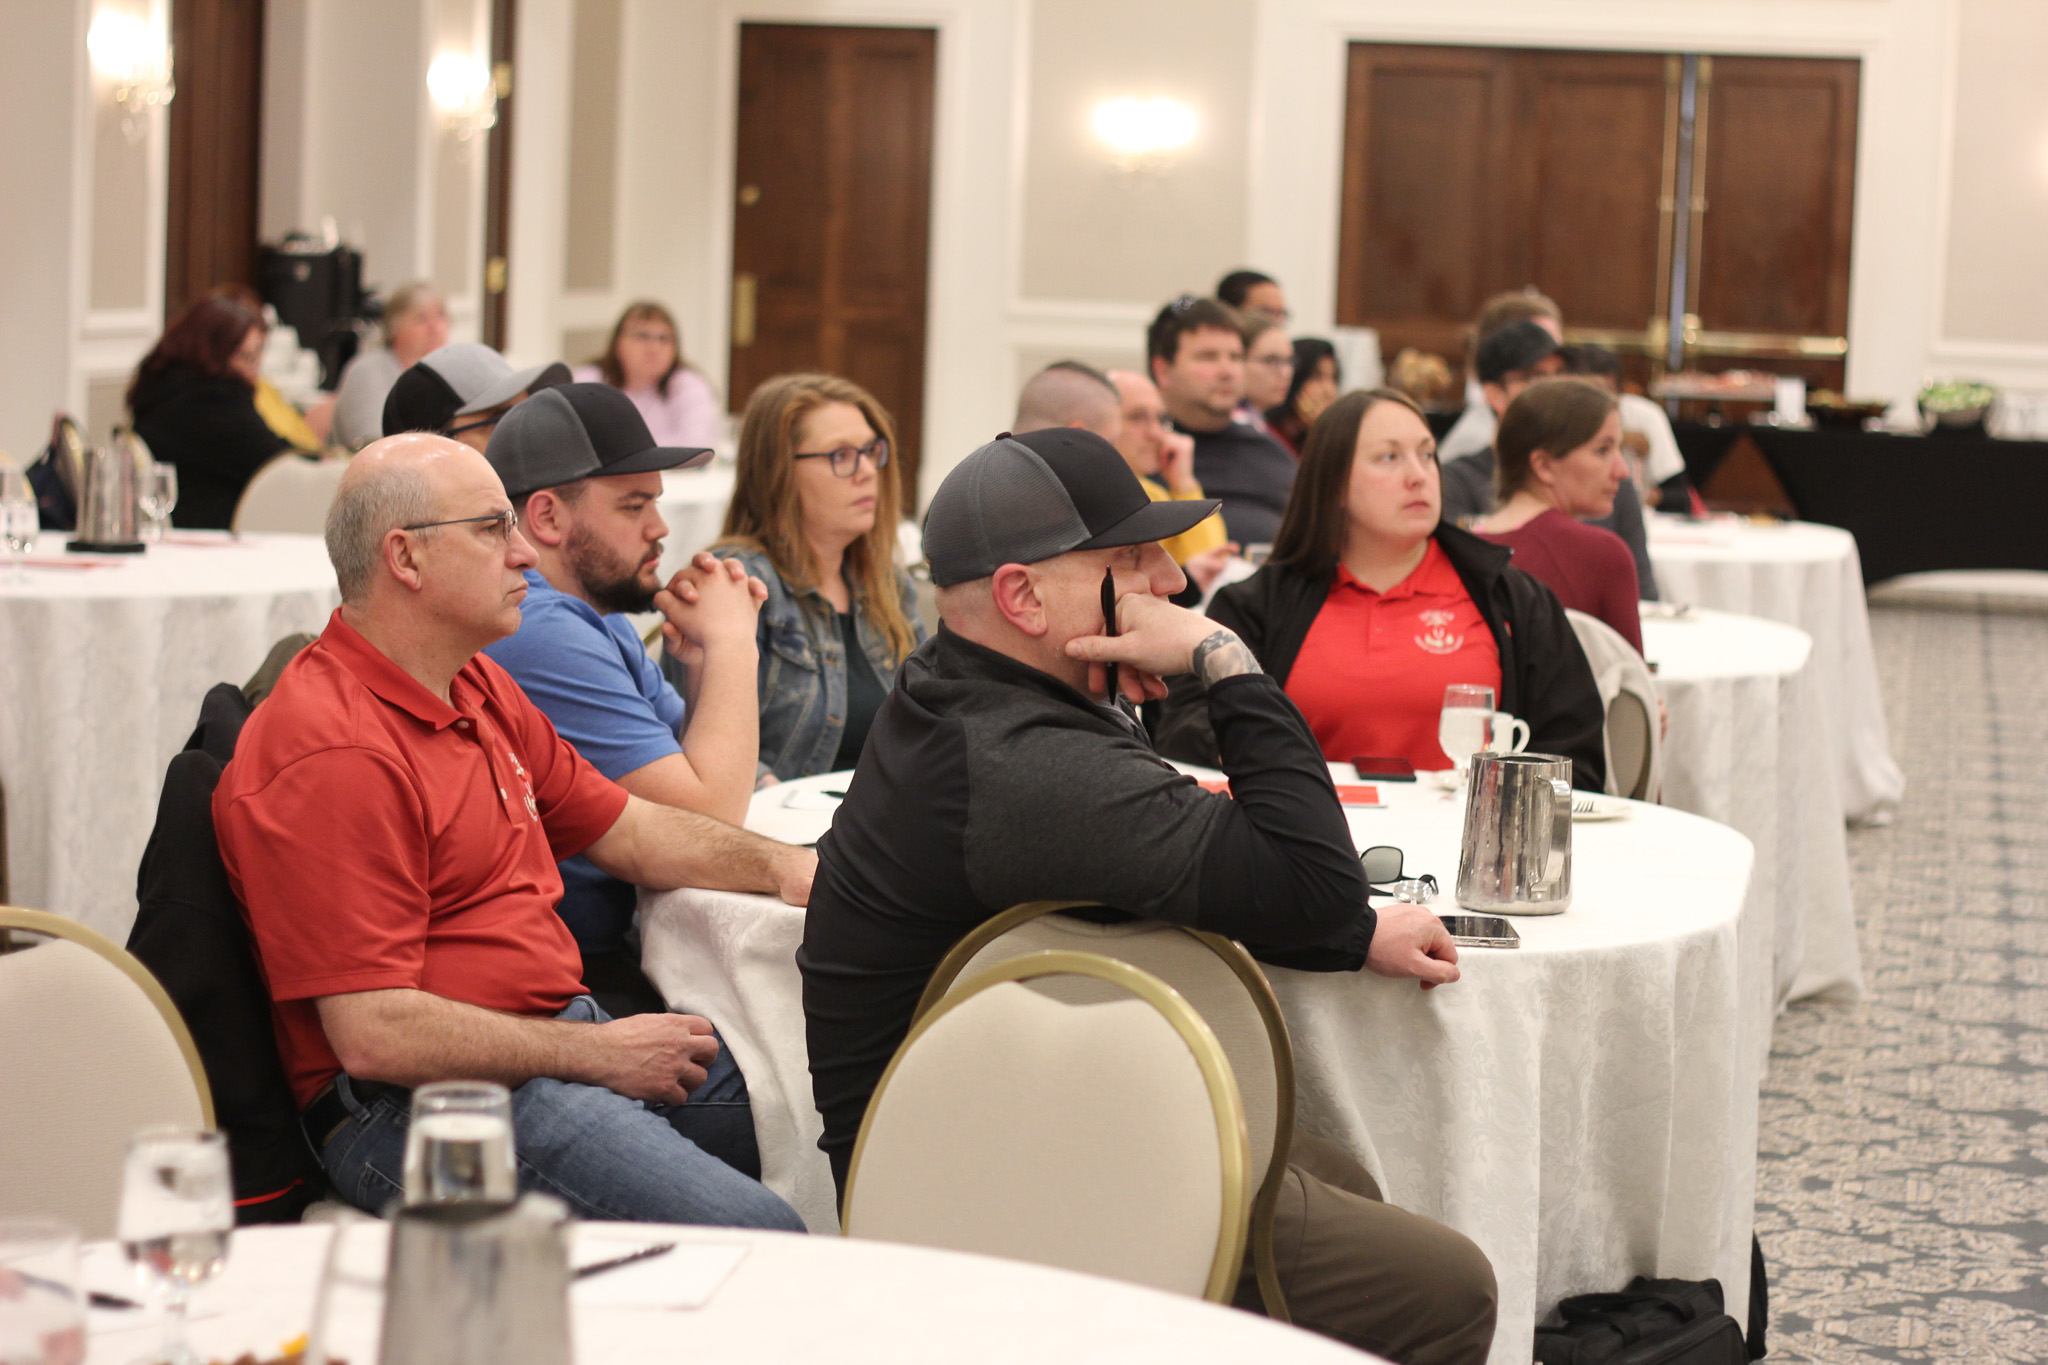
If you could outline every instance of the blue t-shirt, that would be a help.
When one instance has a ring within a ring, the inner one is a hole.
[[[679,737],[686,705],[649,657],[631,623],[620,614],[603,615],[580,599],[554,589],[537,571],[524,572],[529,588],[519,631],[484,651],[506,670],[559,731],[601,773],[614,780],[660,758],[681,752]],[[559,863],[565,891],[557,909],[585,954],[619,951],[634,920],[636,891],[580,856]]]

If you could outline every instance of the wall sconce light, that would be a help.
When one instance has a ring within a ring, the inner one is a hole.
[[[111,87],[111,98],[122,112],[121,131],[130,142],[138,142],[144,137],[150,112],[168,105],[176,95],[172,78],[172,51],[142,18],[130,12],[108,9],[96,13],[87,35],[88,53],[94,73]]]
[[[445,51],[431,62],[426,79],[431,100],[448,130],[465,143],[494,126],[497,120],[497,93],[491,71],[485,62],[463,53]]]
[[[1133,175],[1156,174],[1167,168],[1175,153],[1192,142],[1199,124],[1194,110],[1180,101],[1162,97],[1146,99],[1124,97],[1108,100],[1096,106],[1090,119],[1093,132],[1109,151],[1113,164],[1121,171]]]

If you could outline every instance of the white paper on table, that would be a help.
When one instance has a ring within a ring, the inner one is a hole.
[[[791,792],[782,803],[783,808],[790,810],[832,811],[837,809],[843,798],[838,795],[806,788]]]
[[[708,1302],[748,1252],[744,1243],[683,1242],[661,1255],[605,1272],[573,1283],[572,1304],[585,1307],[672,1309],[697,1309]],[[651,1244],[647,1235],[613,1237],[586,1231],[577,1238],[578,1261],[588,1264],[625,1254]]]

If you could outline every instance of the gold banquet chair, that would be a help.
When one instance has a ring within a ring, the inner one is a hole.
[[[1160,978],[1187,1000],[1215,1034],[1230,1062],[1246,1117],[1249,1165],[1248,1237],[1266,1315],[1280,1322],[1292,1321],[1276,1269],[1272,1237],[1274,1212],[1293,1140],[1295,1080],[1290,1037],[1276,998],[1261,968],[1242,946],[1222,936],[1155,919],[1097,923],[1056,912],[1097,906],[1094,902],[1041,901],[1017,905],[976,927],[951,950],[934,971],[913,1018],[919,1018],[948,993],[962,975],[1026,953],[1050,950],[1090,952],[1131,964]]]
[[[1176,992],[1146,971],[1092,953],[1046,952],[1015,958],[977,974],[916,1021],[881,1079],[862,1122],[848,1177],[842,1222],[846,1235],[1008,1257],[1228,1303],[1235,1287],[1244,1248],[1247,1164],[1244,1118],[1228,1063],[1211,1030]]]
[[[134,1131],[150,1123],[213,1127],[214,1114],[209,1084],[186,1024],[159,983],[131,954],[91,929],[56,914],[0,906],[0,1208],[11,1214],[47,1216],[71,1223],[88,1239],[114,1236],[126,1147]],[[21,944],[24,934],[43,941]]]

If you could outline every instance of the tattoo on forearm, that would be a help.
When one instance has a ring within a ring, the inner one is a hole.
[[[1191,670],[1206,687],[1228,677],[1262,671],[1248,647],[1229,629],[1218,629],[1198,644],[1191,653]]]

